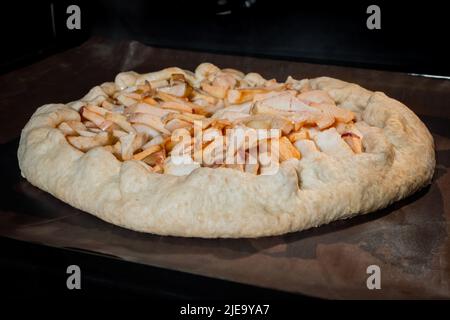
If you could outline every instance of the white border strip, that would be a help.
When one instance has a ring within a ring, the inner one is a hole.
[[[408,75],[415,76],[417,76],[429,78],[441,79],[450,80],[450,76],[440,76],[436,75],[422,74],[412,73],[408,73]]]

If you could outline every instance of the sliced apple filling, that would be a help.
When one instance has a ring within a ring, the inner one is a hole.
[[[220,69],[208,62],[198,66],[194,73],[177,68],[169,68],[149,74],[123,73],[118,76],[115,83],[106,83],[101,86],[106,96],[102,99],[98,98],[83,103],[79,111],[81,121],[67,121],[59,124],[58,129],[64,134],[71,145],[84,152],[99,146],[115,155],[121,161],[131,160],[142,161],[152,172],[179,175],[187,175],[198,167],[228,168],[253,174],[263,174],[270,171],[266,159],[279,163],[292,159],[298,159],[319,152],[324,152],[336,156],[356,155],[363,152],[362,135],[355,126],[355,114],[336,105],[335,101],[324,91],[311,89],[307,80],[298,81],[290,77],[282,84],[273,79],[267,80],[257,73],[244,74],[234,69]]]

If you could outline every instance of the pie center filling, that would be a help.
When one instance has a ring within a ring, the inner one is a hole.
[[[352,111],[339,107],[326,91],[312,89],[308,80],[296,80],[289,76],[282,84],[273,79],[267,80],[257,73],[244,74],[235,69],[221,69],[209,63],[203,63],[197,67],[194,73],[177,68],[170,68],[149,74],[139,75],[132,73],[119,74],[115,83],[105,83],[101,87],[108,96],[103,99],[85,103],[79,110],[81,121],[67,121],[60,123],[58,127],[64,134],[71,145],[84,152],[99,146],[110,152],[120,161],[133,160],[141,161],[152,172],[186,176],[198,167],[229,168],[253,174],[270,174],[284,161],[294,158],[300,159],[314,153],[329,150],[340,156],[355,155],[363,152],[362,135],[357,128],[355,115]],[[130,78],[133,84],[126,83]]]

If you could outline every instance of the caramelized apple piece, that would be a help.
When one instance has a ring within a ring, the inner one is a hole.
[[[170,134],[170,131],[165,128],[164,125],[159,117],[150,114],[140,113],[136,113],[131,115],[130,114],[129,121],[132,123],[141,123],[147,125],[156,130],[164,134]]]
[[[78,149],[84,152],[85,152],[95,147],[102,146],[109,144],[111,142],[111,138],[108,132],[103,132],[91,137],[83,136],[68,136],[67,138],[68,142]]]
[[[302,158],[300,153],[294,146],[287,137],[284,136],[279,139],[279,156],[280,162],[282,162],[291,158],[295,158],[298,159]]]
[[[141,160],[152,154],[157,152],[161,150],[161,146],[159,145],[154,145],[144,150],[139,153],[135,154],[133,157],[134,160]]]
[[[301,128],[300,130],[296,132],[292,132],[288,137],[291,142],[294,143],[298,140],[305,139],[310,139],[308,130],[304,129],[306,128]]]
[[[350,132],[347,132],[341,135],[341,136],[344,141],[348,144],[353,151],[354,153],[358,154],[363,152],[362,142],[360,137],[355,134]]]

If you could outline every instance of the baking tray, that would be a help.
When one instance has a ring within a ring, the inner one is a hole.
[[[81,46],[50,57],[37,63],[0,76],[0,148],[1,152],[2,196],[0,211],[0,236],[54,247],[78,249],[132,262],[310,296],[326,298],[450,298],[450,243],[449,236],[450,200],[450,81],[390,72],[237,56],[149,47],[135,41],[115,41],[99,38],[93,38]],[[436,145],[437,166],[432,184],[414,195],[377,212],[305,231],[279,236],[254,239],[206,239],[167,237],[138,233],[108,224],[88,214],[73,208],[31,185],[20,176],[16,158],[17,141],[21,129],[38,106],[51,102],[67,102],[78,99],[92,87],[105,81],[111,81],[118,72],[128,70],[147,72],[171,66],[193,69],[200,63],[205,61],[246,71],[258,71],[265,77],[283,80],[289,75],[299,79],[325,75],[357,83],[370,90],[382,91],[406,104],[420,117],[432,132]],[[381,290],[367,289],[367,268],[372,264],[381,268]]]

